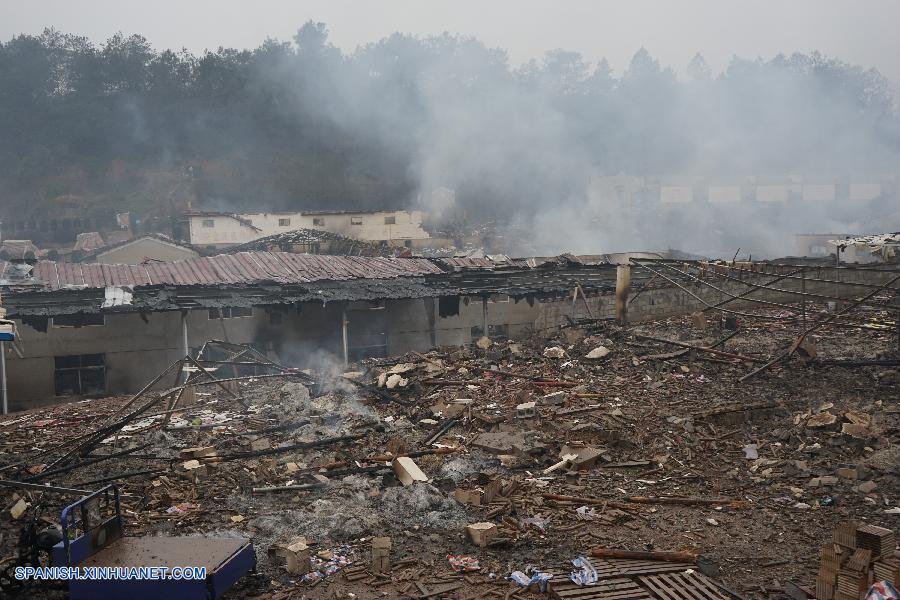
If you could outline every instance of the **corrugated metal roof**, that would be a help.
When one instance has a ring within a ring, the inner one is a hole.
[[[462,257],[437,259],[437,262],[454,269],[492,269],[498,267],[509,267],[524,268],[528,266],[527,261],[523,259],[514,259],[504,256],[495,256],[491,257]]]
[[[113,286],[138,287],[152,285],[188,286],[193,285],[236,285],[272,282],[282,284],[307,283],[317,281],[340,281],[356,279],[382,279],[443,273],[439,267],[427,259],[307,255],[278,252],[242,252],[236,254],[194,258],[170,262],[157,262],[139,265],[117,265],[74,263],[38,262],[34,267],[33,276],[42,282],[45,290],[51,291],[68,288],[103,288]],[[7,271],[8,263],[0,263],[1,274]]]

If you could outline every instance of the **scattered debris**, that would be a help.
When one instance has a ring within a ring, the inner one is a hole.
[[[550,347],[546,348],[543,352],[543,356],[547,358],[551,358],[558,359],[566,357],[566,351],[562,348],[557,346],[555,347]]]
[[[24,499],[20,498],[10,509],[10,513],[13,519],[20,519],[26,511],[28,507],[28,503]]]
[[[897,518],[899,408],[892,366],[820,367],[817,360],[887,356],[897,346],[889,333],[873,339],[853,330],[824,327],[817,332],[815,359],[774,365],[747,384],[738,383],[749,367],[795,339],[780,320],[742,318],[723,349],[721,323],[707,311],[704,324],[689,316],[623,326],[605,320],[573,324],[567,334],[553,331],[511,344],[483,338],[469,347],[362,360],[352,366],[306,373],[242,356],[212,370],[179,372],[178,364],[137,397],[100,399],[0,418],[5,453],[0,465],[9,480],[79,489],[112,480],[123,490],[122,506],[130,536],[148,536],[174,528],[199,537],[221,531],[250,537],[261,550],[260,577],[241,584],[243,596],[321,597],[372,590],[387,597],[474,597],[485,589],[502,598],[542,591],[608,593],[613,580],[622,598],[729,597],[723,585],[745,598],[765,598],[815,584],[818,554],[807,542],[849,517],[886,528]],[[12,518],[0,524],[4,554],[11,556],[24,517],[59,510],[62,502],[47,490],[9,490],[4,504]],[[850,558],[860,548],[873,552],[866,569],[887,579],[895,565],[884,540],[855,543],[833,574],[835,595]],[[177,397],[186,375],[192,378],[193,402]],[[247,349],[222,345],[233,355]],[[642,570],[628,574],[624,561]],[[177,391],[166,391],[178,374]]]
[[[466,526],[466,532],[473,543],[480,547],[484,547],[490,544],[493,539],[497,537],[498,531],[496,524],[488,522],[480,522]]]
[[[390,556],[392,545],[392,539],[389,537],[374,537],[371,542],[372,556],[372,572],[382,574],[389,574],[391,570],[390,561]]]
[[[603,346],[598,347],[593,349],[584,356],[588,359],[594,360],[606,357],[610,353],[609,349]]]
[[[410,457],[397,457],[392,462],[393,470],[399,481],[406,487],[418,482],[428,482],[428,478],[415,463]]]

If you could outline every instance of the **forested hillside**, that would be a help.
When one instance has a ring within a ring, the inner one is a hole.
[[[4,205],[44,211],[62,198],[88,211],[130,210],[160,216],[190,200],[197,205],[219,208],[276,209],[407,205],[421,191],[444,185],[456,190],[461,206],[480,213],[508,214],[583,196],[590,176],[596,173],[745,175],[758,173],[879,171],[896,166],[899,130],[889,83],[878,72],[813,53],[750,60],[735,58],[722,74],[713,74],[698,54],[680,78],[641,48],[623,73],[612,72],[605,60],[591,65],[577,53],[557,50],[524,65],[513,66],[502,49],[488,48],[475,39],[448,35],[426,38],[397,34],[345,54],[329,43],[325,25],[309,22],[289,41],[267,40],[253,50],[221,48],[200,54],[157,48],[140,35],[117,35],[102,44],[55,30],[16,37],[0,45],[0,191]]]

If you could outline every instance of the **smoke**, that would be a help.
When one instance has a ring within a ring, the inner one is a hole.
[[[47,32],[40,38],[18,38],[0,47],[0,74],[42,48],[50,49],[49,94],[30,80],[13,79],[10,93],[0,97],[35,123],[57,123],[48,116],[93,114],[29,136],[11,128],[0,146],[0,166],[17,165],[9,174],[29,186],[40,170],[59,171],[55,153],[90,166],[117,159],[196,167],[176,193],[197,199],[197,206],[249,213],[276,210],[422,208],[440,220],[472,225],[496,220],[504,247],[490,249],[515,254],[592,253],[669,248],[730,257],[738,247],[758,257],[790,253],[795,232],[859,233],[900,228],[896,180],[900,146],[900,125],[889,82],[877,72],[813,52],[749,60],[735,57],[723,72],[714,74],[698,54],[682,77],[641,48],[622,73],[612,72],[605,60],[591,65],[576,52],[555,50],[516,68],[504,51],[463,36],[417,37],[398,33],[345,54],[331,44],[325,24],[308,22],[289,43],[269,40],[250,52],[223,48],[196,58],[186,53],[154,52],[144,38],[117,36],[96,52],[80,38]],[[875,193],[855,194],[855,183],[874,183]],[[100,123],[105,129],[75,127],[83,121]],[[713,190],[725,189],[726,202]],[[15,100],[35,96],[43,102]]]
[[[447,35],[423,39],[397,34],[340,59],[341,67],[327,71],[330,100],[304,104],[322,107],[323,115],[344,132],[381,146],[387,155],[406,159],[415,204],[441,219],[500,220],[507,247],[493,249],[516,254],[585,253],[671,248],[729,257],[739,248],[758,257],[790,254],[795,232],[859,233],[900,226],[900,215],[890,209],[900,145],[898,123],[888,83],[879,73],[816,54],[753,60],[734,59],[726,71],[714,77],[699,54],[688,68],[689,78],[682,81],[641,48],[625,73],[615,76],[604,62],[588,66],[576,52],[555,51],[520,68],[511,68],[503,50],[487,48],[475,39]],[[882,190],[875,198],[853,198],[848,191],[852,182],[873,182]],[[739,202],[711,203],[710,185],[731,188],[739,197]],[[760,202],[756,189],[767,184],[784,197],[774,202]],[[317,48],[336,57],[320,25]],[[302,42],[312,25],[298,35],[301,56],[309,47]],[[827,188],[816,196],[816,184]],[[674,194],[681,202],[666,202]]]

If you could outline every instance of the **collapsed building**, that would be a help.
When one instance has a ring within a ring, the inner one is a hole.
[[[386,242],[373,242],[351,238],[327,231],[314,229],[297,229],[290,231],[271,235],[228,248],[226,252],[231,253],[251,251],[289,252],[294,253],[351,256],[378,256],[389,257],[396,256],[400,248],[394,247]]]
[[[252,344],[264,353],[296,365],[324,360],[347,361],[467,344],[482,337],[515,339],[586,318],[639,320],[686,313],[729,298],[764,304],[797,297],[835,300],[880,285],[894,274],[889,267],[856,268],[812,265],[679,263],[636,255],[616,259],[629,264],[610,264],[609,257],[589,262],[567,254],[553,259],[463,258],[440,259],[314,256],[275,252],[242,252],[234,254],[137,265],[118,265],[12,261],[0,263],[0,288],[8,315],[16,323],[21,337],[8,353],[8,389],[11,411],[54,399],[135,392],[145,380],[147,372],[157,371],[211,339]],[[765,287],[773,275],[780,286]],[[629,288],[637,291],[625,301]]]
[[[298,229],[317,229],[365,241],[388,241],[411,247],[431,242],[429,233],[423,228],[424,212],[416,210],[332,210],[322,211],[256,213],[232,213],[205,211],[190,211],[185,215],[190,243],[199,247],[222,248],[249,242],[272,235]]]
[[[872,262],[876,261],[898,263],[898,248],[900,248],[900,232],[873,235],[849,237],[843,239],[829,240],[829,244],[835,247],[838,255],[849,253],[864,255],[868,254]]]
[[[21,262],[2,263],[4,303],[23,335],[10,359],[9,392],[14,410],[44,398],[130,392],[138,388],[149,370],[159,369],[210,338],[257,344],[263,351],[302,362],[314,355],[346,360],[467,343],[486,334],[517,336],[529,330],[557,323],[567,311],[565,298],[580,280],[583,289],[598,293],[614,288],[615,267],[562,263],[534,269],[521,260],[498,265],[487,259],[430,260],[296,255],[287,253],[247,252],[230,255],[142,265],[112,265],[39,262],[32,265]]]

